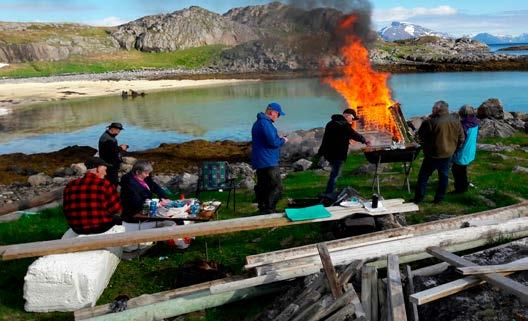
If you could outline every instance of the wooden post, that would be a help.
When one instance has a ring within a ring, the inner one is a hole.
[[[372,300],[371,309],[372,313],[370,321],[378,321],[379,317],[379,313],[378,294],[378,275],[376,267],[372,267],[371,289],[371,296]]]
[[[331,291],[335,300],[343,294],[342,290],[337,280],[337,276],[326,245],[325,243],[319,243],[317,246],[323,267],[328,280]]]
[[[390,303],[391,308],[389,312],[393,321],[407,321],[403,291],[400,272],[399,267],[399,261],[397,256],[393,255],[387,255],[387,279],[388,283],[387,287],[389,295]]]
[[[414,294],[414,287],[413,274],[410,266],[406,265],[407,276],[408,284],[408,292],[409,290],[408,296]],[[418,312],[417,305],[416,303],[409,300],[411,307],[412,312],[410,316],[411,316],[412,321],[419,321],[419,317]]]
[[[365,310],[366,317],[368,320],[372,320],[372,311],[374,308],[373,304],[372,285],[372,281],[374,274],[375,267],[364,266],[362,272],[361,298],[362,304]]]
[[[481,274],[476,276],[500,288],[505,292],[517,296],[523,304],[528,304],[528,287],[520,283],[516,282],[497,273],[491,274]],[[478,266],[478,265],[463,258],[446,251],[445,251],[438,247],[427,248],[427,252],[436,257],[456,267],[461,267]]]

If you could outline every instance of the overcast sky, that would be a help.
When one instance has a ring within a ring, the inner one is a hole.
[[[517,35],[523,33],[528,33],[528,0],[451,0],[447,1],[417,0],[394,1],[388,0],[372,0],[374,29],[379,29],[387,25],[392,21],[403,21],[418,24],[437,31],[446,32],[456,35],[471,35],[482,32]],[[0,0],[0,21],[76,22],[108,26],[121,24],[145,15],[170,12],[194,5],[200,6],[218,13],[224,13],[231,8],[250,5],[263,4],[270,1],[248,0],[214,0],[209,1],[165,0]]]

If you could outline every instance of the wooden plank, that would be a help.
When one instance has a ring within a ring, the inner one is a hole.
[[[334,241],[330,241],[326,242],[328,248],[330,253],[342,250],[360,247],[366,245],[379,244],[387,242],[396,240],[400,240],[410,238],[414,236],[413,234],[408,234],[399,236],[391,237],[384,239],[378,239],[355,244],[348,245],[344,242],[338,243]],[[305,257],[309,257],[317,254],[317,249],[318,248],[314,247],[314,251],[303,251],[302,249],[300,253],[296,253],[297,247],[294,251],[288,252],[284,251],[286,255],[279,257],[273,259],[268,261],[262,261],[257,263],[251,264],[247,264],[243,267],[246,269],[249,269],[260,266],[282,262],[285,260],[300,259]]]
[[[459,267],[455,270],[463,275],[471,275],[482,274],[499,273],[510,272],[523,271],[528,270],[528,263],[520,264],[509,264],[495,265],[479,266],[463,267]]]
[[[520,283],[516,282],[497,273],[491,274],[479,274],[477,277],[486,281],[500,288],[505,292],[517,296],[523,304],[528,304],[528,287]],[[477,266],[478,265],[463,258],[449,252],[445,251],[438,247],[429,247],[427,252],[444,261],[454,266],[459,267]]]
[[[345,287],[345,291],[350,291],[351,298],[351,302],[354,307],[356,316],[358,319],[361,318],[366,318],[366,314],[364,309],[358,296],[355,290],[351,284],[347,284]]]
[[[374,267],[364,266],[362,270],[361,296],[361,300],[363,307],[365,311],[366,317],[368,320],[372,320],[372,310],[374,309],[373,305],[372,285],[372,281],[375,268]]]
[[[341,287],[339,285],[336,272],[328,251],[328,249],[325,243],[319,243],[317,246],[324,271],[328,280],[329,285],[334,299],[336,299],[343,294]]]
[[[266,228],[296,225],[336,220],[358,213],[366,213],[366,209],[340,209],[335,215],[330,209],[332,216],[328,218],[292,222],[283,214],[273,214],[207,222],[198,224],[182,225],[153,229],[107,235],[94,235],[65,240],[56,240],[8,245],[2,255],[2,260],[10,260],[30,257],[93,250],[149,242],[194,236],[212,235]],[[404,204],[387,209],[386,213],[375,213],[383,216],[388,213],[411,211],[417,211],[418,207],[413,204]]]
[[[378,321],[379,317],[378,293],[378,273],[376,268],[374,267],[370,267],[372,268],[371,289],[371,296],[372,300],[371,309],[371,317],[370,321]]]
[[[235,276],[206,282],[185,287],[175,289],[152,294],[147,294],[128,300],[127,304],[128,308],[137,308],[146,305],[148,305],[166,301],[196,293],[209,289],[212,285],[232,282],[241,279],[241,277]],[[84,308],[75,311],[74,314],[76,320],[80,320],[98,316],[108,314],[110,310],[110,304],[106,304],[98,306]]]
[[[401,256],[416,255],[420,258],[430,257],[430,254],[425,252],[426,247],[439,245],[450,247],[472,248],[486,243],[492,237],[498,237],[502,235],[507,234],[514,239],[528,236],[528,218],[524,217],[517,219],[513,219],[498,225],[477,227],[472,227],[413,237],[413,238],[384,242],[383,246],[369,245],[355,248],[332,252],[330,254],[333,262],[337,265],[344,265],[349,264],[352,260],[357,259],[368,261],[376,260],[389,254],[393,254]],[[301,259],[289,260],[260,268],[260,275],[265,274],[275,271],[302,266],[315,265],[320,265],[320,260],[318,256],[311,256]]]
[[[409,291],[408,296],[412,295],[415,293],[413,275],[410,265],[406,265],[407,277],[408,283],[408,289]],[[419,321],[419,316],[418,312],[417,305],[416,303],[410,300],[409,301],[411,308],[410,306],[412,313],[409,318],[413,321]]]
[[[393,321],[406,321],[407,319],[405,307],[405,302],[404,298],[400,272],[399,267],[399,261],[397,255],[388,255],[387,258],[388,263],[387,264],[387,277],[388,283],[387,287],[389,295],[390,305],[391,308],[389,312]]]
[[[269,285],[262,287],[245,289],[213,295],[207,290],[198,291],[191,294],[152,304],[146,304],[133,308],[129,308],[121,312],[111,313],[85,318],[76,318],[76,320],[105,321],[147,321],[162,320],[189,313],[206,309],[257,296],[283,291],[285,287],[278,285]]]
[[[384,240],[388,238],[413,234],[415,235],[421,235],[443,231],[458,229],[466,222],[473,222],[494,219],[500,221],[506,221],[515,218],[523,217],[528,215],[528,200],[518,204],[463,216],[458,216],[453,218],[413,225],[400,228],[383,231],[326,242],[330,252],[333,252],[335,247],[345,248],[349,248],[354,245],[377,240]],[[298,247],[265,253],[249,256],[246,259],[247,263],[246,268],[252,268],[260,265],[269,264],[282,261],[287,258],[292,258],[317,255],[317,250],[315,245],[307,245]]]
[[[385,284],[381,279],[378,279],[377,288],[378,286],[378,299],[380,308],[379,317],[380,320],[383,321],[387,320],[387,312],[388,308],[387,303],[386,282]]]
[[[350,280],[362,267],[364,263],[362,260],[354,260],[347,266],[343,272],[339,274],[338,278],[338,282],[341,287],[344,287]]]

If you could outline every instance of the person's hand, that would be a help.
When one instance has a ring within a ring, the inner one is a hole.
[[[365,143],[366,146],[371,146],[371,142],[368,140],[366,140]]]
[[[171,200],[167,199],[161,199],[160,204],[162,206],[164,206],[170,203]]]
[[[285,144],[286,142],[287,144],[288,140],[287,136],[283,136],[282,138],[284,141]]]
[[[127,151],[129,147],[127,144],[121,144],[120,147],[122,150]]]

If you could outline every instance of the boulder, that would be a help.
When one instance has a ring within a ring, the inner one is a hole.
[[[185,193],[192,192],[196,191],[197,187],[198,179],[199,179],[198,175],[188,173],[184,173],[181,175],[175,176],[171,182],[169,184],[169,188],[174,192],[183,192]]]
[[[489,144],[477,144],[477,149],[479,150],[491,152],[512,152],[516,149],[514,147],[510,146],[505,146]]]
[[[519,173],[528,174],[528,168],[520,166],[518,166],[518,165],[514,167],[512,171],[515,173]]]
[[[127,156],[128,157],[122,157],[123,164],[128,164],[133,165],[135,164],[137,160],[136,158]]]
[[[479,118],[484,119],[488,118],[499,119],[504,119],[504,109],[502,104],[500,100],[495,98],[490,98],[481,104],[477,111],[477,114]]]
[[[511,114],[513,113],[508,112],[504,112],[504,116],[503,119],[506,120],[510,120],[515,119],[513,115]]]
[[[28,178],[28,183],[32,186],[40,186],[49,184],[53,182],[52,178],[49,176],[43,173],[38,173],[40,174],[33,175]]]
[[[253,190],[256,184],[256,183],[253,177],[247,176],[249,177],[246,177],[238,183],[238,187],[242,189],[246,189]]]
[[[155,175],[154,177],[153,175],[153,180],[157,183],[162,186],[167,186],[171,181],[174,177],[173,176],[165,175]]]
[[[87,307],[93,307],[105,289],[120,260],[121,248],[108,248],[110,249],[71,253],[45,256],[38,259],[30,265],[24,280],[24,288],[25,310],[31,312],[73,311]],[[103,234],[124,233],[124,226],[115,226]],[[71,229],[64,234],[63,239],[68,239],[84,236],[75,234]]]
[[[311,161],[304,159],[300,159],[298,160],[292,164],[294,171],[305,171],[309,169],[312,165],[313,164]]]
[[[238,178],[253,177],[255,174],[255,170],[248,163],[240,162],[241,163],[237,163],[229,164],[229,174],[230,178]]]
[[[77,164],[72,164],[70,167],[73,171],[75,175],[80,176],[84,175],[86,173],[87,169],[84,163],[75,163]]]
[[[528,113],[522,112],[511,112],[511,113],[515,119],[518,119],[523,121],[526,122],[528,121]]]
[[[510,137],[516,132],[515,128],[514,128],[506,122],[495,119],[483,119],[481,122],[479,132],[479,138],[490,137],[502,137],[500,138]]]
[[[523,131],[525,130],[526,122],[519,119],[512,118],[507,120],[507,123],[514,128],[519,131]]]
[[[130,172],[128,171],[132,170],[133,166],[132,164],[122,163],[120,165],[120,172],[125,173]]]
[[[69,180],[67,178],[63,177],[54,177],[52,180],[53,183],[56,184],[61,185],[66,184]]]

